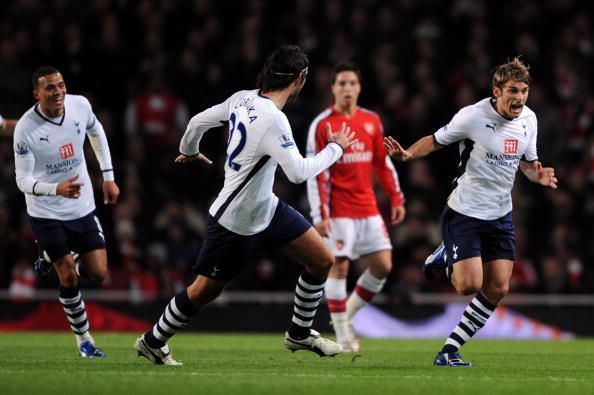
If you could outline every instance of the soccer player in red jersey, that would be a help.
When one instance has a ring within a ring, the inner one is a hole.
[[[373,173],[375,173],[384,192],[389,196],[391,204],[390,225],[398,225],[405,217],[404,198],[395,168],[387,156],[383,142],[383,129],[379,116],[375,113],[358,106],[358,98],[361,91],[360,70],[353,63],[339,63],[334,67],[332,82],[334,104],[316,117],[310,127],[307,145],[308,156],[313,156],[328,144],[325,126],[328,122],[334,130],[344,122],[355,132],[359,142],[349,147],[341,158],[326,171],[308,181],[308,196],[314,226],[327,241],[336,258],[326,283],[325,292],[336,336],[344,351],[358,352],[359,343],[352,329],[351,320],[357,311],[372,300],[375,295],[380,292],[392,267],[391,241],[385,224],[378,210],[373,185]],[[359,278],[354,291],[347,297],[347,277],[350,260],[362,260],[367,268]]]

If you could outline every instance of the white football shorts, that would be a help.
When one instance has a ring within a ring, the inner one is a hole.
[[[376,216],[361,218],[330,218],[330,224],[331,228],[330,235],[326,240],[331,250],[336,257],[345,257],[354,260],[361,256],[385,250],[392,250],[392,246],[386,226],[381,216]]]

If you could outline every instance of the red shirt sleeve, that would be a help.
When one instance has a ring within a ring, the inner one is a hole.
[[[383,136],[384,138],[383,127],[378,115],[376,117],[376,130],[378,131],[374,136],[374,151],[373,166],[379,182],[383,190],[389,198],[393,207],[398,207],[403,205],[405,201],[404,195],[400,187],[398,174],[392,162],[389,158],[386,150],[383,144]]]
[[[316,181],[319,197],[320,211],[322,219],[329,219],[329,201],[330,179],[330,170],[327,169],[316,176]],[[315,147],[316,154],[326,147],[328,143],[325,125],[326,122],[321,122],[316,126]]]

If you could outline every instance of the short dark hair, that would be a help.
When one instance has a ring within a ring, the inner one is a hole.
[[[334,84],[336,80],[338,74],[345,71],[350,71],[355,72],[360,82],[361,82],[361,71],[359,67],[353,62],[349,61],[338,62],[333,68],[332,73],[331,83]]]
[[[295,81],[302,72],[306,71],[309,65],[309,61],[307,56],[299,46],[295,45],[285,45],[276,49],[267,59],[257,79],[257,87],[264,92],[268,92],[272,91],[281,90],[285,88]]]
[[[60,71],[55,68],[51,66],[41,66],[33,73],[32,80],[32,84],[34,89],[38,89],[39,79],[42,77],[52,74],[60,73]]]
[[[523,62],[520,56],[517,56],[503,64],[498,66],[493,70],[492,82],[492,86],[501,88],[509,81],[515,81],[524,82],[529,85],[532,80],[529,71],[530,67]]]

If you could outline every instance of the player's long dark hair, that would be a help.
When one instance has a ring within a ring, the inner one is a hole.
[[[264,92],[281,90],[293,83],[298,76],[308,68],[309,62],[307,55],[302,50],[299,46],[293,45],[286,45],[278,48],[268,57],[257,79],[257,87]]]

